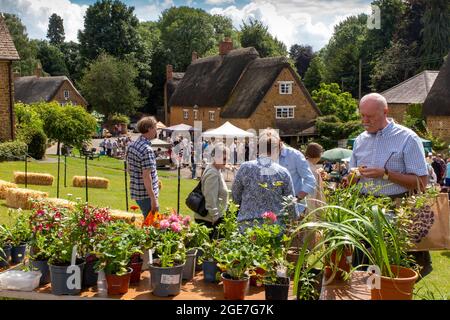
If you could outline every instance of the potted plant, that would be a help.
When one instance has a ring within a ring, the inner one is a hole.
[[[201,263],[204,279],[205,282],[217,282],[217,274],[219,270],[217,266],[217,262],[214,257],[216,249],[218,246],[219,241],[217,239],[213,239],[212,242],[209,238],[205,239],[201,247],[202,254],[199,258],[199,262]]]
[[[139,228],[130,228],[130,234],[129,232],[132,247],[133,247],[131,256],[130,261],[128,266],[133,270],[130,277],[130,284],[137,283],[140,281],[143,263],[143,260],[140,255],[143,254],[145,246],[148,241],[147,236],[145,229]]]
[[[32,234],[29,221],[29,214],[19,209],[16,216],[12,217],[13,210],[9,209],[8,212],[9,216],[13,218],[12,226],[11,226],[10,230],[11,256],[11,260],[12,264],[16,264],[21,263],[24,259],[28,242],[30,241]]]
[[[108,287],[108,294],[124,294],[128,292],[132,270],[129,266],[131,257],[137,250],[135,246],[131,235],[134,231],[135,227],[123,221],[119,220],[100,226],[102,236],[94,245],[94,253],[98,259],[95,266],[97,271],[104,270]]]
[[[9,228],[5,225],[0,225],[0,268],[3,268],[8,266],[11,255],[11,246],[9,242],[10,237],[11,239],[11,234]]]
[[[253,268],[258,248],[252,243],[249,240],[245,235],[235,232],[234,235],[227,239],[224,239],[219,242],[218,249],[215,254],[215,258],[218,263],[218,267],[223,271],[221,277],[224,287],[224,298],[228,300],[243,300],[245,297],[245,293],[249,283],[249,270]]]
[[[148,233],[152,240],[152,247],[157,258],[150,260],[149,268],[151,276],[151,281],[152,293],[157,296],[167,296],[176,295],[180,293],[183,269],[186,261],[186,250],[183,237],[183,227],[179,222],[175,221],[170,222],[168,216],[163,216],[157,225],[149,227]]]
[[[184,238],[185,246],[187,251],[186,256],[186,263],[183,272],[183,280],[190,280],[194,277],[196,269],[198,258],[202,253],[202,244],[210,240],[209,235],[212,229],[200,224],[190,221],[190,216],[185,216],[182,221],[183,225],[187,227],[186,232]]]

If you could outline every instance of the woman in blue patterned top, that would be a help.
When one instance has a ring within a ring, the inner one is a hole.
[[[234,202],[240,206],[240,208],[237,218],[241,232],[255,223],[261,223],[263,220],[262,215],[266,212],[273,212],[279,217],[283,212],[283,207],[284,197],[290,196],[294,197],[294,189],[292,180],[288,170],[277,163],[279,152],[279,136],[274,130],[267,130],[260,136],[259,143],[259,155],[256,160],[245,162],[240,166],[232,186],[232,197]],[[287,212],[293,216],[295,208],[291,207]],[[279,224],[283,222],[278,219]]]

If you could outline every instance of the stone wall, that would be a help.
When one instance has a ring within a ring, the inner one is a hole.
[[[53,100],[54,100],[61,104],[66,104],[71,102],[74,105],[79,105],[84,107],[85,108],[87,107],[86,103],[80,95],[80,94],[75,91],[72,86],[68,81],[64,81],[60,88],[56,94],[53,98]],[[70,91],[69,92],[69,98],[66,100],[64,96],[64,91],[66,90]]]
[[[10,93],[13,89],[10,80],[12,76],[9,66],[11,62],[7,61],[0,61],[0,124],[0,142],[15,139],[11,134],[11,126],[15,127],[14,126],[14,122],[11,123],[10,103],[10,96],[14,97],[14,92]],[[14,121],[14,116],[12,120]]]
[[[428,128],[432,131],[433,136],[439,137],[449,143],[450,143],[450,116],[428,116],[426,120],[427,120],[427,124]]]
[[[409,106],[409,104],[396,104],[392,103],[388,105],[388,117],[392,117],[397,123],[403,123],[405,113],[407,110]]]

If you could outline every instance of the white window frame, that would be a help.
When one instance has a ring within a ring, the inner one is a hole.
[[[198,120],[198,110],[195,109],[193,110],[194,120]]]
[[[69,99],[70,95],[70,91],[68,90],[64,90],[64,92],[63,92],[65,100]]]
[[[215,122],[215,111],[209,111],[209,121],[213,122],[214,120]]]
[[[292,89],[294,81],[278,81],[279,87],[279,94],[283,95],[288,94],[292,94]]]
[[[187,109],[183,109],[183,118],[184,120],[188,120],[189,118],[189,110]]]
[[[276,119],[293,119],[295,116],[295,110],[296,106],[275,106],[275,113]],[[281,113],[279,116],[279,112]]]

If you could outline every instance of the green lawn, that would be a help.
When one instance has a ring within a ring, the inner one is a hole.
[[[109,189],[99,189],[89,188],[89,203],[100,206],[107,206],[115,209],[126,210],[125,187],[125,179],[123,169],[123,161],[105,157],[101,157],[100,159],[88,160],[88,175],[102,177],[110,179]],[[79,158],[69,157],[67,160],[67,187],[64,187],[64,162],[62,157],[60,176],[60,191],[59,198],[69,199],[68,194],[72,194],[72,201],[79,196],[84,202],[85,196],[85,189],[72,187],[72,177],[76,175],[80,175],[84,176],[84,160]],[[162,188],[160,192],[159,202],[161,210],[177,207],[177,175],[176,171],[160,170],[158,172],[162,184]],[[55,178],[54,182],[52,186],[46,186],[28,185],[28,188],[44,191],[49,193],[49,197],[56,197],[57,190],[56,185],[57,167],[57,163],[50,163],[28,162],[28,172],[45,173],[52,174]],[[24,162],[0,162],[0,180],[13,181],[13,171],[24,171]],[[181,179],[180,198],[180,210],[182,214],[194,214],[185,206],[184,201],[188,194],[195,186],[199,182],[189,179]],[[7,223],[7,208],[4,200],[0,200],[0,223]],[[129,196],[129,206],[136,204]],[[50,160],[57,157],[50,156]]]

